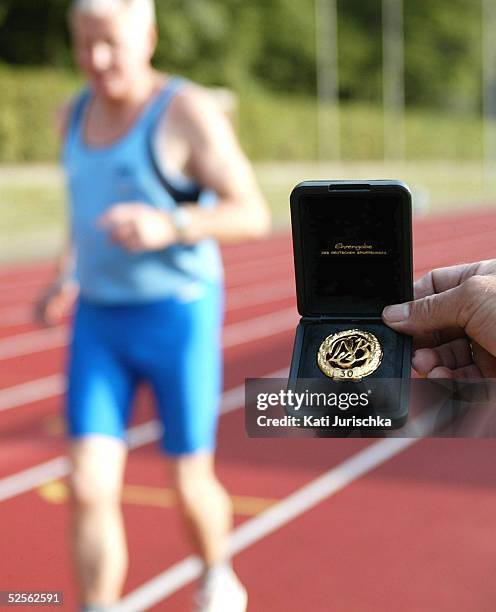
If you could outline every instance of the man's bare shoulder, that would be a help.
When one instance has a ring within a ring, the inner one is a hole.
[[[220,101],[212,91],[196,83],[188,82],[174,97],[171,102],[169,110],[170,120],[177,126],[189,131],[193,130],[198,134],[209,132],[214,126],[218,127],[227,123],[228,119],[227,115]]]
[[[177,120],[189,122],[191,121],[198,122],[208,121],[213,116],[221,114],[222,110],[220,105],[214,94],[205,87],[194,83],[187,83],[174,97],[170,105],[170,112]]]

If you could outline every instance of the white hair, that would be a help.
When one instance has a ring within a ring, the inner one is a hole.
[[[156,23],[156,16],[154,0],[73,0],[72,8],[72,12],[77,13],[88,13],[100,15],[106,14],[114,9],[118,3],[127,8],[133,21],[140,21],[147,25],[152,25]]]

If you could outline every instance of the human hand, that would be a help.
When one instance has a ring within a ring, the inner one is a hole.
[[[134,253],[157,250],[167,247],[178,240],[177,230],[170,217],[166,212],[158,210],[147,204],[134,202],[117,204],[99,218],[97,222],[98,226],[108,231],[111,241]]]
[[[34,305],[34,318],[36,323],[51,326],[55,325],[61,321],[72,309],[79,293],[79,288],[77,283],[71,279],[61,281],[57,281],[44,290]]]
[[[433,270],[416,282],[414,288],[414,302],[386,307],[383,312],[383,321],[394,330],[413,336],[415,353],[413,359],[413,367],[419,374],[432,378],[496,378],[496,259]]]

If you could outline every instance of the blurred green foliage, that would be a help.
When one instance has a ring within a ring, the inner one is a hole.
[[[252,159],[265,160],[311,160],[317,158],[317,121],[315,100],[304,96],[248,90],[239,95],[239,111],[238,132],[244,148]],[[406,159],[411,160],[479,160],[482,155],[482,120],[475,115],[469,114],[464,115],[448,113],[433,109],[418,108],[409,110],[405,119],[406,143]],[[375,104],[348,101],[341,104],[340,113],[341,151],[343,160],[379,160],[383,158],[383,143],[384,129],[382,108]]]
[[[185,75],[205,85],[230,87],[237,92],[239,101],[238,128],[243,145],[253,159],[314,159],[317,153],[315,38],[315,0],[156,0],[160,34],[155,60],[156,67]],[[409,158],[477,158],[481,153],[480,135],[481,79],[480,50],[481,0],[405,0],[405,69],[408,110],[406,129]],[[57,143],[53,136],[52,118],[57,105],[75,92],[80,82],[73,67],[66,16],[70,0],[0,0],[0,161],[52,160],[57,156]],[[339,53],[342,141],[344,159],[379,159],[382,155],[382,27],[381,0],[338,0],[339,18]]]
[[[0,86],[2,93],[0,97],[0,161],[16,162],[25,161],[45,161],[55,159],[59,146],[55,135],[55,121],[57,108],[74,93],[80,81],[73,73],[47,69],[19,68],[15,70],[4,65],[0,65]]]
[[[208,85],[225,85],[237,88],[242,84],[253,84],[273,91],[313,95],[315,91],[315,0],[156,0],[161,35],[156,57],[157,66],[182,73]],[[411,104],[475,111],[480,105],[480,48],[481,0],[404,0],[406,84],[407,101]],[[0,62],[68,68],[72,61],[66,19],[69,0],[0,0]],[[381,97],[382,25],[381,0],[337,0],[339,15],[340,91],[342,99],[379,101]]]
[[[54,132],[54,121],[57,107],[76,92],[82,81],[72,72],[45,68],[14,68],[0,65],[0,87],[3,93],[0,97],[0,162],[47,161],[55,159],[58,153],[58,144]],[[236,125],[243,147],[252,159],[311,160],[317,157],[317,116],[315,99],[301,94],[273,92],[260,88],[240,86],[238,93],[239,104]],[[406,117],[407,159],[479,159],[481,155],[481,121],[477,116],[469,114],[463,116],[427,109],[411,109]],[[341,106],[341,138],[343,159],[380,159],[383,154],[383,116],[380,106],[363,102],[345,101]]]

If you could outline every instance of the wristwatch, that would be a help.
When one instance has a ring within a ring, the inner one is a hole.
[[[186,241],[187,233],[187,229],[189,225],[190,221],[190,216],[187,210],[180,207],[176,207],[170,211],[170,216],[179,238],[179,241],[183,242]]]

